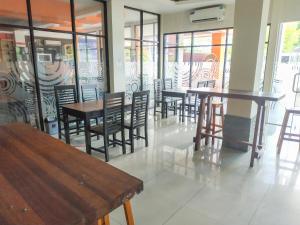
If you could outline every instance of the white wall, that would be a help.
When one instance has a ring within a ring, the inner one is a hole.
[[[208,29],[224,28],[228,27],[232,27],[234,22],[234,5],[232,4],[230,5],[226,5],[226,8],[225,17],[224,21],[219,22],[217,21],[213,21],[201,23],[191,23],[189,19],[189,11],[179,12],[178,13],[162,14],[162,33],[182,32],[187,31],[203,30]]]
[[[112,1],[108,1],[108,42],[109,60],[110,82],[110,86],[111,92],[116,92],[125,91],[126,87],[125,78],[124,53],[124,19],[125,21],[124,14],[124,0],[114,0]]]

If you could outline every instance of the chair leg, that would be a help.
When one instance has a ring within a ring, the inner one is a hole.
[[[108,149],[109,139],[108,135],[104,135],[104,142],[105,156],[105,161],[108,162],[109,160],[109,156]]]
[[[61,123],[58,119],[58,136],[60,140],[62,137],[62,132]]]
[[[224,113],[224,108],[222,104],[220,107],[221,121],[222,131],[224,128],[224,122],[225,118]]]
[[[129,134],[130,138],[129,136],[130,139],[131,151],[131,153],[134,153],[134,131],[131,127],[130,129]]]
[[[98,220],[98,225],[110,225],[110,222],[109,215],[105,215],[107,216],[103,216],[105,217]]]
[[[277,153],[280,154],[283,142],[284,135],[286,131],[287,126],[289,118],[289,114],[286,110],[284,117],[280,133],[279,138],[277,144]]]
[[[154,102],[154,116],[156,116],[156,110],[157,104],[158,103]]]
[[[145,132],[145,146],[148,147],[148,128],[147,124],[145,124],[144,129],[145,129],[144,134]]]
[[[125,129],[122,129],[121,133],[122,139],[122,148],[123,154],[126,154],[126,146],[125,133]]]
[[[114,133],[113,136],[113,147],[116,147],[116,133]]]
[[[79,135],[79,121],[76,121],[76,134]]]
[[[126,221],[127,221],[127,225],[134,225],[134,220],[132,210],[131,204],[129,200],[127,200],[123,205],[125,213]]]
[[[216,131],[216,107],[214,106],[212,106],[212,135],[215,135]],[[212,145],[214,145],[215,138],[213,136],[212,139]]]
[[[96,118],[96,125],[99,125],[99,118]],[[98,134],[97,136],[97,140],[100,140],[100,136]]]

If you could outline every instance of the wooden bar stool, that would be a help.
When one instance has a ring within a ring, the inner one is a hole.
[[[296,108],[288,108],[286,109],[284,117],[283,122],[280,133],[277,145],[277,153],[280,154],[283,142],[283,140],[298,142],[300,143],[300,134],[291,133],[287,133],[286,131],[288,124],[288,120],[289,122],[290,115],[300,115],[300,108],[298,107],[294,107]],[[297,136],[297,140],[296,138]]]
[[[212,131],[212,135],[214,135],[223,131],[224,123],[224,107],[222,102],[213,102],[211,108],[212,106],[212,114],[211,119],[212,117],[211,127]],[[221,116],[221,120],[219,124],[218,124],[216,120],[218,115],[219,116]],[[215,138],[213,136],[212,139],[212,145],[214,145]],[[218,108],[220,109],[220,113],[219,115],[217,114],[217,110]],[[219,129],[217,131],[217,128],[221,128]]]

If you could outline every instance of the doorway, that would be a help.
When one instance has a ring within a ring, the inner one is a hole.
[[[283,92],[286,96],[283,100],[271,104],[270,108],[269,119],[269,124],[281,126],[283,119],[286,107],[300,106],[300,91],[296,94],[297,85],[300,89],[300,82],[298,82],[298,79],[294,79],[296,74],[300,73],[300,21],[295,21],[293,22],[287,22],[281,24],[280,48],[279,48],[275,71],[273,79],[272,92],[278,93]],[[297,124],[290,120],[290,127],[292,122],[294,124]]]

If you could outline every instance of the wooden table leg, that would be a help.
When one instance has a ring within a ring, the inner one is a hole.
[[[206,134],[211,134],[210,133],[211,127],[211,97],[208,97],[207,100],[207,113],[206,117],[207,115],[206,120]],[[209,140],[209,136],[207,135],[205,137],[205,145],[208,145]]]
[[[127,223],[127,225],[134,225],[134,220],[132,210],[131,204],[130,200],[127,200],[123,205],[126,219]]]
[[[63,116],[64,126],[65,138],[66,144],[70,144],[70,139],[69,126],[68,115],[64,110],[63,112]],[[60,122],[59,120],[58,122]]]
[[[91,142],[91,138],[89,130],[90,128],[90,120],[89,118],[85,118],[84,123],[85,135],[86,149],[86,153],[91,154],[91,145],[90,147]]]
[[[202,130],[203,122],[205,111],[205,106],[206,96],[197,96],[200,98],[200,102],[198,118],[197,128],[196,132],[195,143],[195,151],[198,151],[200,147],[201,136]]]
[[[104,216],[104,218],[100,218],[98,221],[98,225],[110,225],[110,222],[109,215],[105,215],[107,216]]]
[[[259,140],[258,144],[259,142],[259,147],[258,147],[261,151],[262,147],[263,143],[262,144],[263,140],[263,136],[265,121],[265,101],[262,105],[261,119],[260,126]]]
[[[250,167],[253,167],[254,165],[254,161],[256,153],[258,138],[259,131],[259,127],[261,120],[262,103],[261,102],[257,102],[258,106],[257,108],[257,112],[255,124],[255,128],[254,132],[252,148],[250,164]]]

